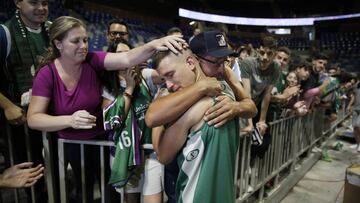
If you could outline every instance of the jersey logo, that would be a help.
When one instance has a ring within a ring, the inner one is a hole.
[[[227,90],[226,89],[226,85],[224,84],[220,84],[222,92],[223,91]]]
[[[220,34],[216,35],[216,36],[218,43],[218,45],[221,47],[226,47],[227,45],[224,35]]]
[[[188,161],[192,161],[197,158],[198,154],[199,156],[199,151],[200,150],[196,149],[191,151],[187,154],[186,159]]]

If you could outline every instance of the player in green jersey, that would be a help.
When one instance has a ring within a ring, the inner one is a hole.
[[[236,118],[230,120],[220,127],[216,128],[207,124],[203,119],[206,111],[215,104],[213,97],[204,97],[196,103],[177,120],[166,129],[164,133],[153,135],[153,144],[159,160],[163,163],[168,163],[176,157],[180,170],[176,185],[177,202],[235,202],[234,185],[233,181],[234,177],[235,159],[239,139],[238,134],[239,130],[238,125],[238,119]],[[185,50],[177,55],[167,52],[158,53],[155,57],[155,66],[158,73],[165,79],[168,89],[173,92],[189,86],[206,77],[203,72],[195,55],[189,50]],[[235,99],[229,86],[222,80],[220,84],[223,94],[232,99]],[[216,80],[213,78],[208,78],[208,80]]]

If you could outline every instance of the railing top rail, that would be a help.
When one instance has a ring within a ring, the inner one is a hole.
[[[270,122],[269,121],[269,125],[273,125],[277,123],[283,122],[283,121],[292,119],[296,117],[300,117],[298,116],[293,115],[293,116],[283,118]]]
[[[90,145],[107,146],[114,146],[114,142],[110,141],[102,140],[72,140],[59,138],[58,140],[59,142],[75,144],[83,144]]]
[[[71,144],[83,144],[88,145],[103,146],[107,146],[111,147],[116,145],[114,143],[113,141],[99,140],[71,140],[59,138],[58,141],[59,142]],[[153,148],[152,144],[143,144],[142,146],[141,144],[141,149],[148,149],[153,150]]]

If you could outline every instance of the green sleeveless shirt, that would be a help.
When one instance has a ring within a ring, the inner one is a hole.
[[[205,123],[197,131],[189,133],[188,139],[182,151],[178,154],[177,159],[180,170],[176,186],[177,202],[195,203],[200,202],[235,202],[234,178],[235,162],[239,139],[239,126],[238,119],[234,118],[219,128],[216,128]],[[233,94],[228,85],[223,82],[222,84],[225,88],[224,93],[234,100]]]

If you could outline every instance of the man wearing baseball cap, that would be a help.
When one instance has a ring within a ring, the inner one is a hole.
[[[190,48],[199,61],[202,69],[207,77],[215,77],[219,80],[225,80],[230,86],[236,97],[237,101],[231,102],[224,97],[220,95],[217,98],[218,103],[207,111],[205,118],[209,125],[215,125],[215,127],[219,127],[228,120],[236,116],[244,118],[252,118],[256,113],[256,109],[253,102],[233,74],[231,70],[227,65],[227,57],[236,53],[230,50],[229,50],[225,35],[218,31],[205,31],[195,36],[190,44]],[[176,92],[176,95],[168,98],[166,96],[158,99],[151,104],[147,112],[146,119],[147,124],[150,127],[154,127],[170,123],[175,120],[193,104],[204,96],[210,96],[219,95],[221,88],[219,84],[214,83],[210,80],[205,79],[204,81],[200,81],[189,87]]]
[[[195,36],[190,43],[190,48],[199,61],[201,67],[207,78],[201,80],[190,86],[177,91],[168,96],[164,96],[155,100],[149,107],[145,117],[146,122],[149,127],[155,127],[165,125],[175,121],[194,104],[202,98],[206,96],[216,96],[217,103],[206,111],[204,119],[211,125],[219,127],[236,116],[244,118],[252,118],[256,113],[256,108],[253,102],[245,92],[242,86],[232,73],[230,67],[226,67],[227,60],[227,56],[234,54],[234,52],[228,49],[225,35],[217,31],[206,31]],[[167,192],[172,189],[170,185],[174,186],[177,178],[177,171],[166,171],[165,178],[165,189],[169,197],[169,202],[175,199],[174,195]],[[219,81],[208,77],[215,77],[219,80],[225,80],[229,85],[235,94],[237,101],[233,101],[224,95],[220,95],[222,89]]]
[[[216,31],[207,31],[199,34],[190,42],[190,48],[195,55],[197,56],[200,63],[205,74],[210,77],[215,77],[221,79],[224,77],[225,65],[228,61],[228,56],[236,56],[237,53],[229,49],[228,46],[225,35],[223,33]]]

